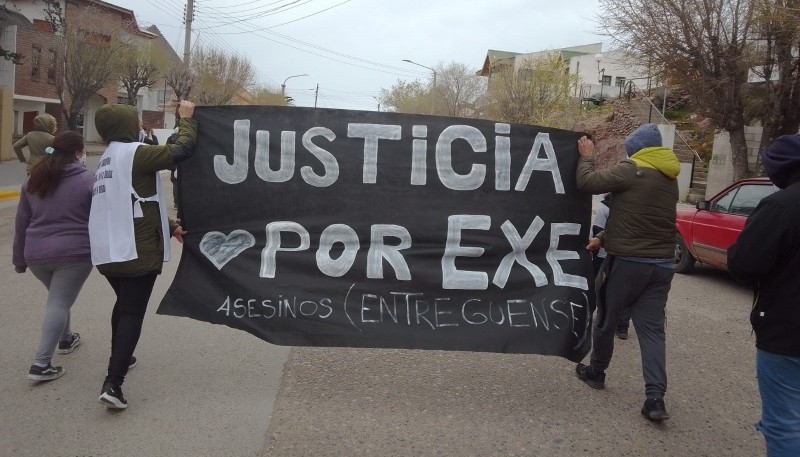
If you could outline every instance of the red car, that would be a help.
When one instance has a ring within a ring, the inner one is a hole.
[[[744,179],[733,184],[717,194],[709,200],[697,202],[695,209],[678,208],[676,224],[678,230],[675,253],[676,273],[688,273],[697,262],[721,269],[727,270],[727,250],[737,239],[748,217],[763,198],[779,190],[767,177]]]

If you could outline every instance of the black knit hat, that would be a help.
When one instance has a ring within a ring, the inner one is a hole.
[[[795,134],[791,135],[785,135],[778,138],[762,153],[762,162],[765,170],[770,178],[778,187],[783,188],[788,184],[787,180],[793,176],[800,172],[800,135]]]

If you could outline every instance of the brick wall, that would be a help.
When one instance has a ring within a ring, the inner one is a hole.
[[[24,56],[20,65],[15,65],[15,93],[21,95],[57,99],[58,97],[54,83],[48,80],[48,68],[51,56],[50,51],[54,49],[53,45],[54,35],[49,29],[49,24],[43,23],[48,26],[43,28],[42,21],[34,21],[34,26],[18,26],[17,31],[17,50]],[[34,48],[38,48],[40,52],[38,77],[33,75],[34,61]]]
[[[150,126],[151,128],[155,128],[159,129],[164,127],[164,113],[160,111],[142,111],[142,126]]]

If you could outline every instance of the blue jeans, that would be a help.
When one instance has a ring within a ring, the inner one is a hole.
[[[800,456],[800,357],[794,357],[784,356],[757,349],[756,362],[756,368],[759,390],[762,402],[762,419],[755,427],[765,436],[768,457],[793,457]]]

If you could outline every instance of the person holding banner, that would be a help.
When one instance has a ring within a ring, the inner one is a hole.
[[[614,345],[614,337],[620,315],[629,307],[640,346],[646,398],[641,412],[649,421],[660,422],[669,418],[664,401],[667,386],[665,326],[665,308],[674,273],[675,211],[679,193],[676,179],[680,171],[680,165],[672,150],[663,146],[660,132],[655,124],[644,124],[624,139],[628,158],[607,170],[595,170],[595,146],[586,136],[578,140],[579,159],[576,172],[577,187],[581,190],[595,194],[611,192],[614,206],[604,230],[590,240],[587,249],[594,250],[604,246],[608,254],[596,279],[598,311],[593,333],[593,346],[589,366],[579,363],[576,367],[577,376],[592,388],[601,389],[605,387],[605,372],[611,361]]]
[[[170,234],[182,243],[185,232],[175,221],[168,220],[166,210],[166,197],[160,178],[159,170],[169,170],[177,163],[190,157],[194,152],[197,127],[192,103],[184,101],[179,105],[179,134],[175,144],[149,145],[137,141],[140,128],[137,113],[134,107],[126,105],[106,105],[97,110],[95,122],[98,131],[108,145],[99,163],[94,186],[89,222],[92,262],[106,278],[115,292],[116,298],[111,317],[112,332],[111,353],[107,372],[98,401],[109,408],[122,410],[128,406],[121,389],[127,370],[136,363],[133,354],[139,339],[145,312],[157,275],[161,273],[163,261],[169,260],[170,248]]]

